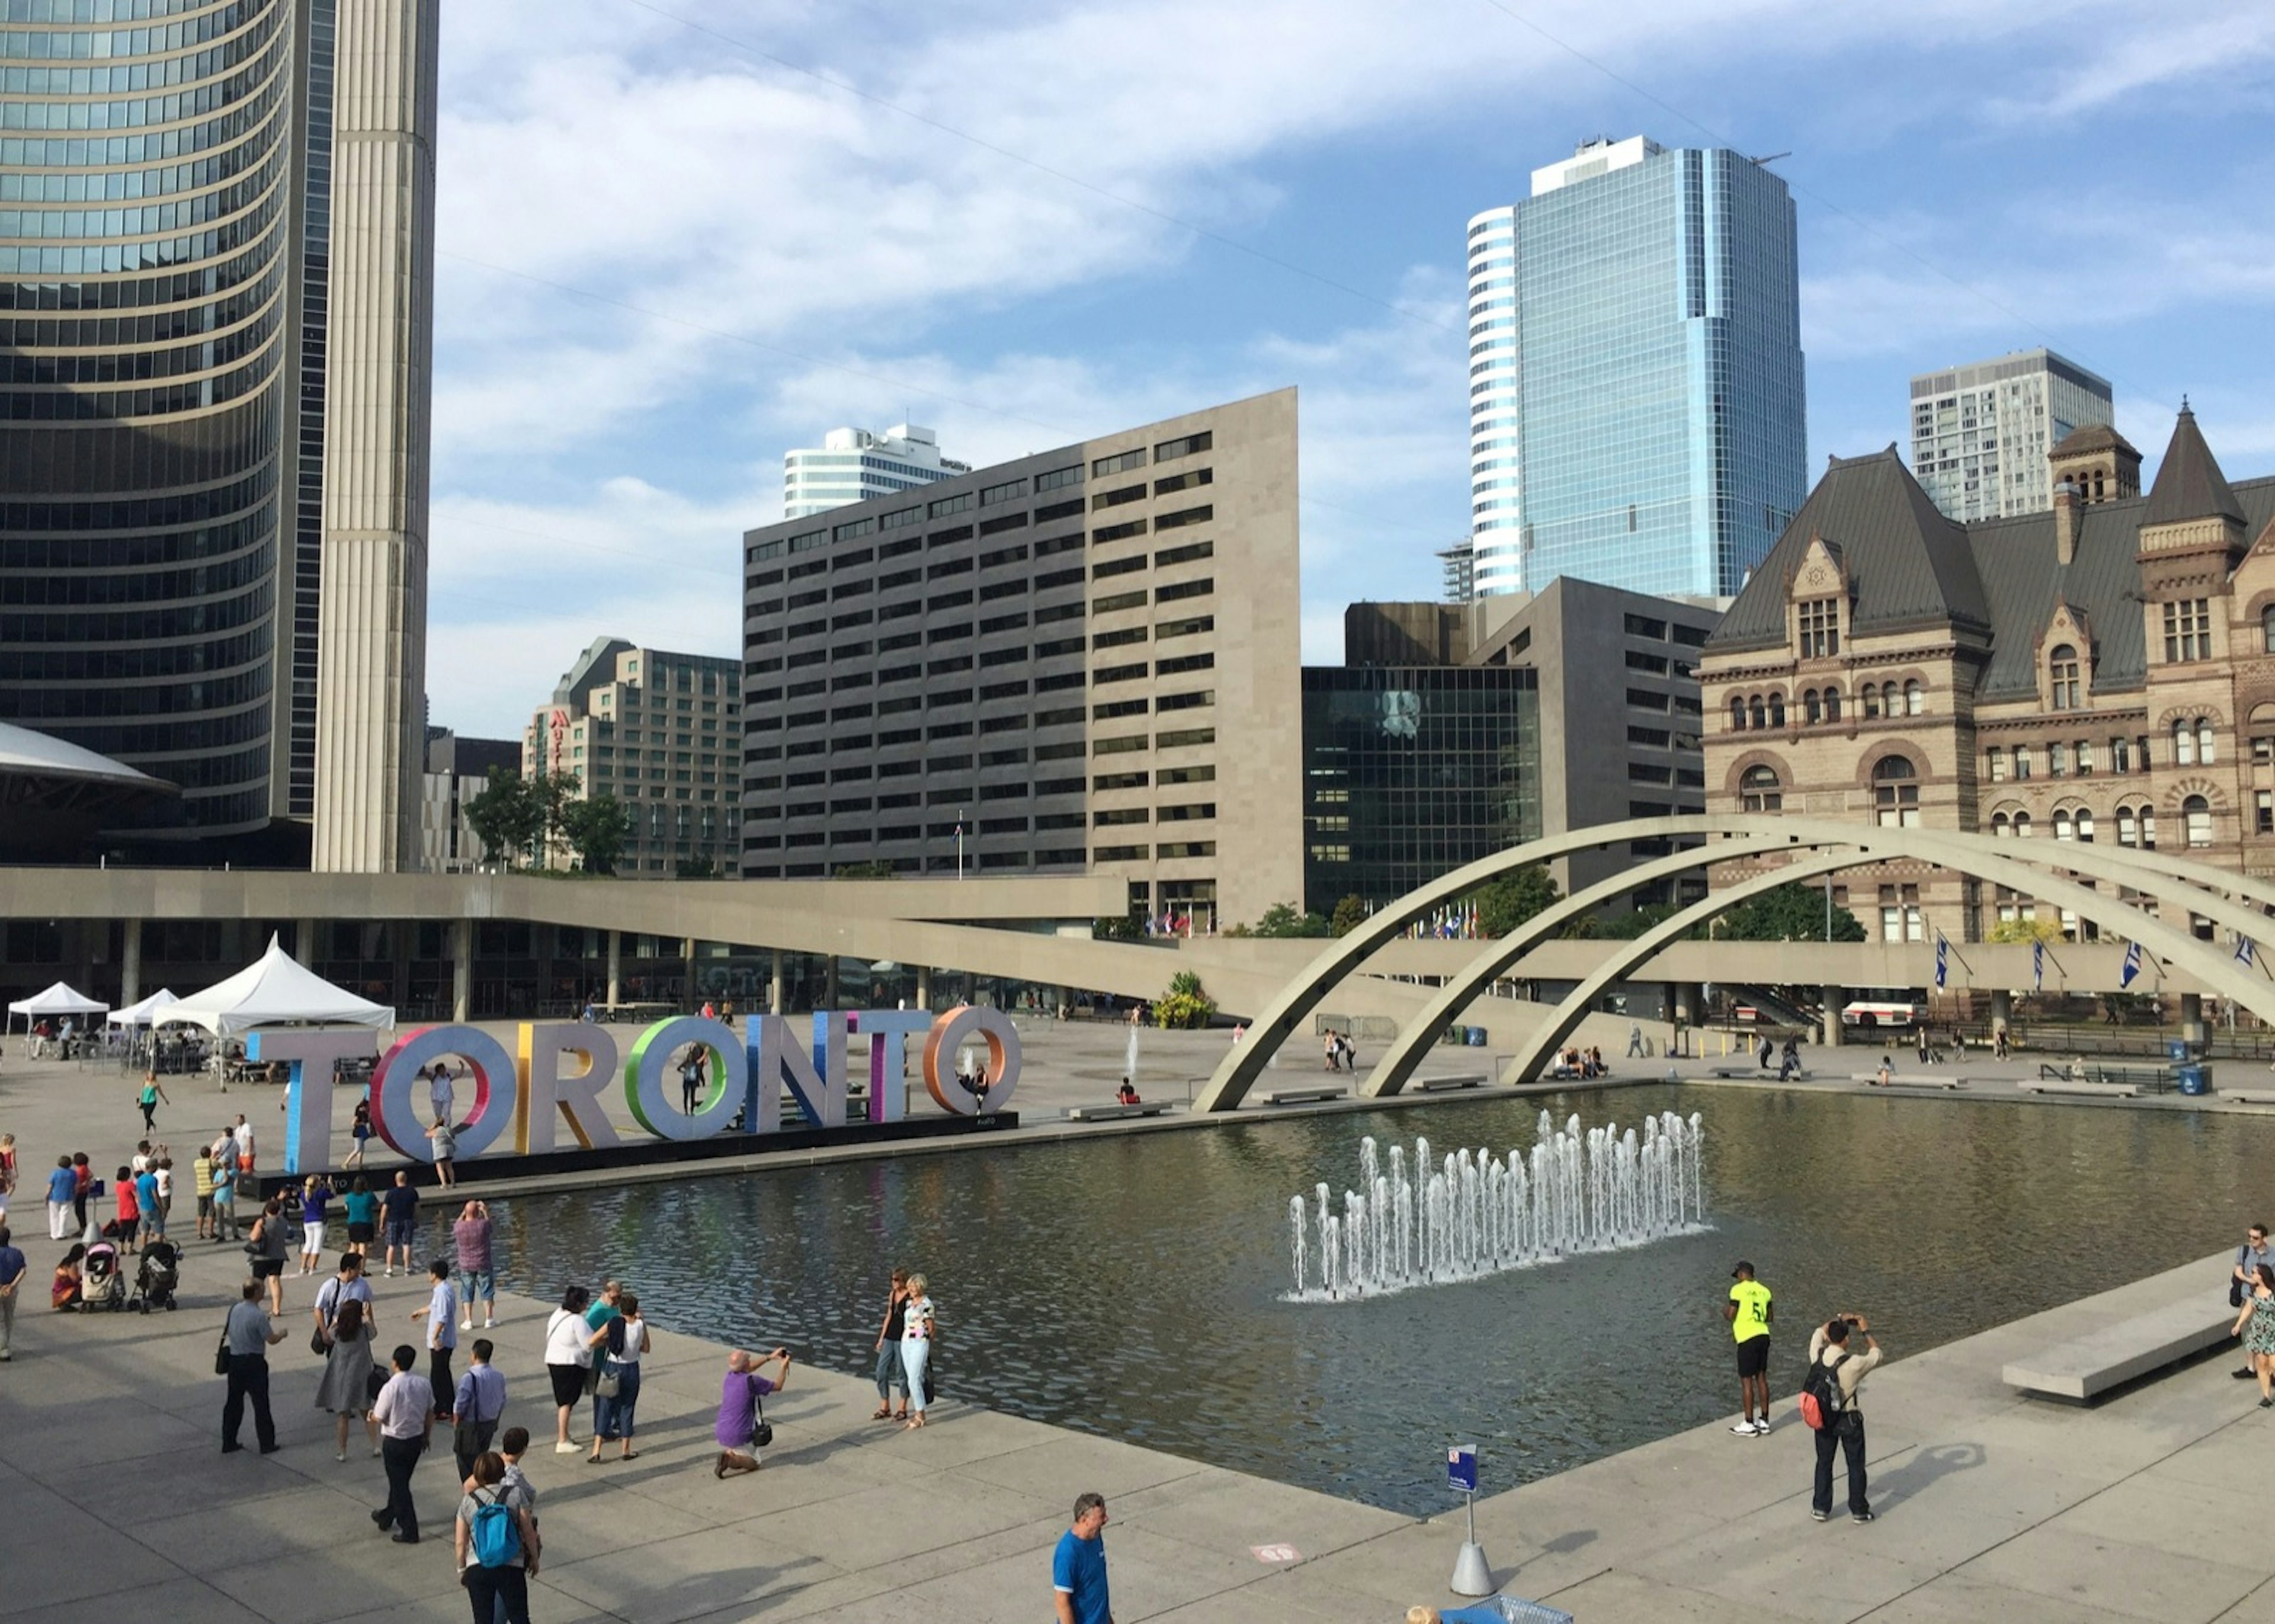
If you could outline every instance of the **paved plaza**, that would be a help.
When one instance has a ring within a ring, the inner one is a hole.
[[[761,1474],[723,1484],[712,1477],[709,1427],[726,1349],[658,1326],[641,1402],[640,1459],[597,1466],[552,1453],[540,1339],[548,1304],[505,1297],[497,1341],[511,1389],[508,1419],[531,1426],[548,1552],[533,1605],[540,1621],[925,1618],[944,1624],[1048,1617],[1048,1555],[1079,1490],[1102,1491],[1119,1620],[1385,1624],[1417,1600],[1447,1605],[1459,1516],[1426,1522],[971,1406],[946,1393],[933,1427],[907,1434],[870,1423],[871,1386],[803,1363],[770,1415],[781,1434]],[[1899,1340],[1866,1390],[1878,1522],[1818,1526],[1808,1519],[1809,1439],[1785,1397],[1772,1437],[1743,1441],[1714,1424],[1480,1501],[1478,1531],[1500,1582],[1597,1624],[1683,1620],[2275,1620],[2275,1552],[2253,1536],[2258,1497],[2275,1487],[2275,1424],[2218,1354],[2085,1410],[2015,1397],[1999,1379],[2009,1357],[2104,1322],[2169,1283],[2109,1293],[1910,1357]],[[290,1337],[271,1354],[282,1452],[219,1455],[213,1341],[240,1270],[236,1249],[191,1244],[181,1311],[170,1315],[50,1316],[37,1299],[54,1257],[35,1199],[42,1162],[67,1144],[113,1164],[140,1133],[123,1079],[19,1061],[15,1044],[0,1076],[0,1126],[16,1133],[26,1159],[14,1227],[33,1262],[11,1363],[0,1369],[0,1615],[11,1619],[242,1620],[465,1619],[445,1537],[455,1498],[446,1454],[422,1466],[417,1487],[428,1543],[405,1550],[374,1534],[366,1514],[384,1498],[379,1464],[360,1449],[336,1463],[306,1336],[314,1280],[287,1278]],[[414,1337],[418,1281],[379,1280],[383,1344]],[[178,1148],[203,1135],[223,1102],[192,1090],[160,1122]],[[1209,1035],[1145,1035],[1166,1075],[1176,1038],[1205,1061]],[[2172,1276],[2216,1297],[2225,1265],[2215,1258]],[[862,1350],[811,1349],[790,1325],[768,1337],[850,1366]],[[639,1285],[639,1259],[595,1259],[594,1267]],[[1659,1368],[1637,1348],[1637,1380],[1693,1379]]]

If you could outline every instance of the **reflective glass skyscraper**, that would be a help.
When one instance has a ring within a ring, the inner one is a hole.
[[[424,616],[424,522],[435,0],[0,0],[0,717],[72,740],[180,785],[183,835],[237,838],[295,822],[315,833],[319,866],[392,867],[415,849]],[[326,834],[350,861],[323,862]]]
[[[1572,159],[1534,171],[1528,199],[1473,217],[1468,233],[1475,588],[1480,595],[1537,588],[1564,574],[1649,593],[1732,594],[1806,495],[1803,359],[1799,340],[1795,215],[1785,184],[1764,167],[1728,150],[1667,149],[1638,137],[1584,144]]]

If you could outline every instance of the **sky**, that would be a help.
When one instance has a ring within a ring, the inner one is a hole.
[[[2112,381],[2119,427],[2155,464],[2184,393],[2231,479],[2275,471],[2275,4],[2203,0],[2180,13],[2103,0],[1912,0],[1903,6],[1683,0],[1034,0],[889,7],[865,0],[484,0],[443,8],[428,673],[430,721],[472,736],[514,737],[593,638],[730,656],[739,650],[740,533],[782,517],[782,454],[835,427],[924,423],[974,466],[1289,384],[1300,390],[1304,646],[1307,661],[1336,661],[1347,601],[1439,596],[1438,550],[1465,535],[1469,514],[1464,236],[1470,215],[1523,196],[1531,173],[1596,133],[1772,155],[1797,200],[1811,465],[1904,442],[1911,374],[2045,344]]]

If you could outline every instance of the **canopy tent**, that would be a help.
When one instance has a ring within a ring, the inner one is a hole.
[[[169,1006],[157,1017],[162,1023],[193,1023],[223,1038],[237,1035],[256,1027],[299,1023],[356,1024],[378,1028],[394,1025],[395,1012],[325,981],[286,954],[275,936],[261,958],[236,975]]]
[[[178,1002],[178,997],[168,989],[162,990],[125,1008],[111,1012],[107,1019],[110,1024],[132,1027],[151,1025],[156,1023],[158,1013]]]
[[[12,1001],[7,1006],[9,1016],[23,1015],[28,1026],[34,1020],[44,1017],[77,1016],[83,1017],[103,1014],[110,1008],[106,1003],[86,997],[60,980],[31,998]]]

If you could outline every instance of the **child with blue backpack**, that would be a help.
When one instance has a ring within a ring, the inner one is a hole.
[[[502,1488],[507,1469],[501,1454],[487,1451],[475,1461],[472,1481],[459,1505],[454,1530],[455,1551],[462,1583],[468,1592],[474,1624],[488,1624],[500,1615],[510,1624],[530,1624],[527,1581],[538,1572],[540,1548],[536,1526],[525,1503]]]

